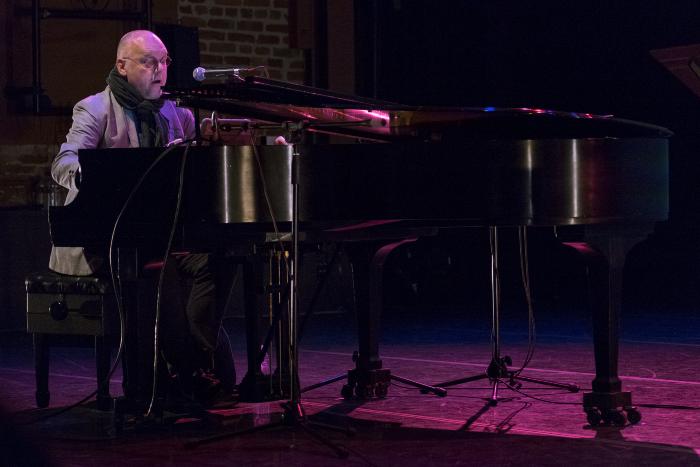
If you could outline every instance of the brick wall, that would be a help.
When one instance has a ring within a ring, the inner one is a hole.
[[[220,67],[241,65],[250,66],[266,65],[271,78],[301,83],[304,79],[304,63],[302,50],[289,48],[288,25],[288,0],[179,0],[179,20],[181,24],[199,28],[201,62],[203,66]]]

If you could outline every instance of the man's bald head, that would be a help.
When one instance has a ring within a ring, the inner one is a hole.
[[[128,56],[132,49],[136,48],[138,49],[149,50],[153,48],[160,48],[165,49],[165,46],[160,38],[152,32],[147,30],[134,30],[126,33],[120,40],[117,49],[117,59]]]
[[[128,81],[139,93],[145,99],[158,99],[161,95],[161,89],[167,82],[167,71],[170,60],[167,49],[159,37],[150,31],[144,30],[135,30],[129,32],[122,37],[118,45],[115,67],[118,73]]]

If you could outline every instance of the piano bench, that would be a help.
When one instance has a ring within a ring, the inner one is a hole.
[[[98,386],[97,401],[99,410],[108,410],[111,406],[111,398],[108,387],[99,387],[99,383],[106,380],[110,368],[111,350],[108,339],[119,332],[116,313],[105,313],[105,296],[111,293],[111,285],[106,279],[90,276],[73,276],[47,272],[28,275],[25,280],[27,312],[27,332],[33,335],[36,388],[35,396],[38,407],[43,408],[49,406],[50,394],[48,388],[49,360],[49,349],[51,345],[70,338],[65,336],[94,336],[94,343]]]

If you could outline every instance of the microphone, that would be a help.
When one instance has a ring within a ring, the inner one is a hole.
[[[206,69],[202,67],[198,67],[193,70],[192,76],[195,80],[200,82],[206,79],[219,76],[231,76],[238,77],[241,70],[242,72],[246,68],[214,68]]]

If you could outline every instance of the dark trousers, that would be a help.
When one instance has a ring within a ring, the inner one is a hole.
[[[185,379],[199,370],[212,370],[227,389],[232,389],[235,382],[235,371],[231,349],[228,337],[222,326],[222,319],[226,302],[235,272],[235,266],[222,257],[215,255],[198,253],[171,256],[165,266],[161,299],[159,325],[159,337],[161,353],[171,371]],[[153,282],[157,287],[157,277]]]

